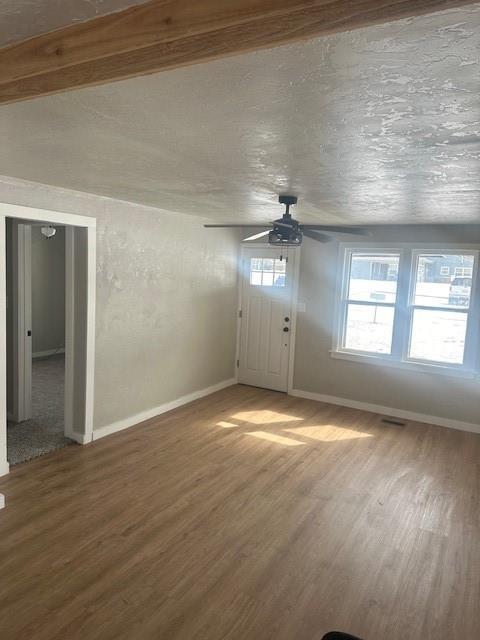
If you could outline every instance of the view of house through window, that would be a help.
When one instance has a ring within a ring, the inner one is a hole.
[[[466,342],[468,338],[468,324],[471,307],[473,277],[476,257],[474,252],[466,253],[449,252],[444,254],[429,252],[416,252],[412,250],[372,251],[346,249],[345,268],[340,312],[337,350],[385,357],[395,360],[420,362],[456,366],[465,366]]]
[[[270,286],[283,287],[285,286],[286,264],[285,260],[266,258],[250,258],[250,284],[256,286]]]
[[[472,286],[472,278],[474,259],[473,255],[439,255],[425,254],[417,256],[414,294],[412,302],[412,321],[409,354],[410,358],[462,365],[464,359],[465,341]],[[452,273],[462,272],[461,278],[456,275],[452,278],[442,275],[442,269],[447,266]],[[465,272],[470,277],[464,277]]]
[[[346,315],[345,348],[355,350],[386,354],[390,353],[391,349],[400,254],[352,254],[351,259],[348,286]]]

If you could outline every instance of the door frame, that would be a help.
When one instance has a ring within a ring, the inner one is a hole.
[[[41,222],[66,226],[66,345],[65,392],[65,434],[83,445],[92,441],[93,429],[95,333],[96,263],[96,219],[91,217],[18,205],[0,203],[0,476],[7,474],[9,470],[7,455],[6,383],[7,379],[6,360],[6,262],[5,223],[7,218],[20,219],[27,224]],[[75,346],[75,316],[74,285],[76,276],[75,271],[75,232],[83,229],[85,233],[85,246],[86,250],[84,280],[85,292],[85,306],[82,312],[82,322],[85,329],[81,348]],[[82,408],[81,417],[78,424],[74,426],[74,406]],[[84,372],[80,389],[74,373],[79,366]]]
[[[22,222],[12,224],[12,266],[13,286],[11,303],[13,310],[13,357],[12,368],[13,382],[12,414],[6,416],[14,421],[19,422],[29,419],[31,415],[31,406],[32,340],[27,338],[27,331],[31,329],[32,312],[31,303],[31,226]]]
[[[296,332],[297,326],[298,300],[301,247],[287,247],[292,250],[293,258],[293,265],[292,272],[293,276],[292,291],[292,304],[290,338],[288,357],[287,388],[287,395],[294,389],[293,381],[294,377],[295,353]],[[242,307],[243,275],[243,270],[246,249],[268,249],[277,248],[265,242],[242,242],[238,260],[238,294],[237,317],[237,329],[235,359],[235,379],[238,384],[238,375],[240,352],[241,328],[242,319],[241,315]]]

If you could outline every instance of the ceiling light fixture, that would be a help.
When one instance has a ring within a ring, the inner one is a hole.
[[[41,233],[46,237],[44,238],[49,239],[56,235],[56,229],[53,227],[49,225],[50,226],[45,226],[41,227]]]

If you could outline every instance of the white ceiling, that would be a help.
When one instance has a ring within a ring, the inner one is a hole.
[[[303,219],[330,222],[384,223],[425,222],[480,222],[480,3],[463,9],[338,35],[141,78],[0,107],[0,174],[8,175],[221,220],[259,221],[277,215],[276,193],[292,192],[301,196],[296,215]]]

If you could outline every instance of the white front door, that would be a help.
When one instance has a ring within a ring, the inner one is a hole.
[[[267,247],[244,248],[241,263],[242,288],[241,293],[240,341],[238,371],[238,379],[239,383],[280,391],[287,391],[292,314],[295,249]]]

